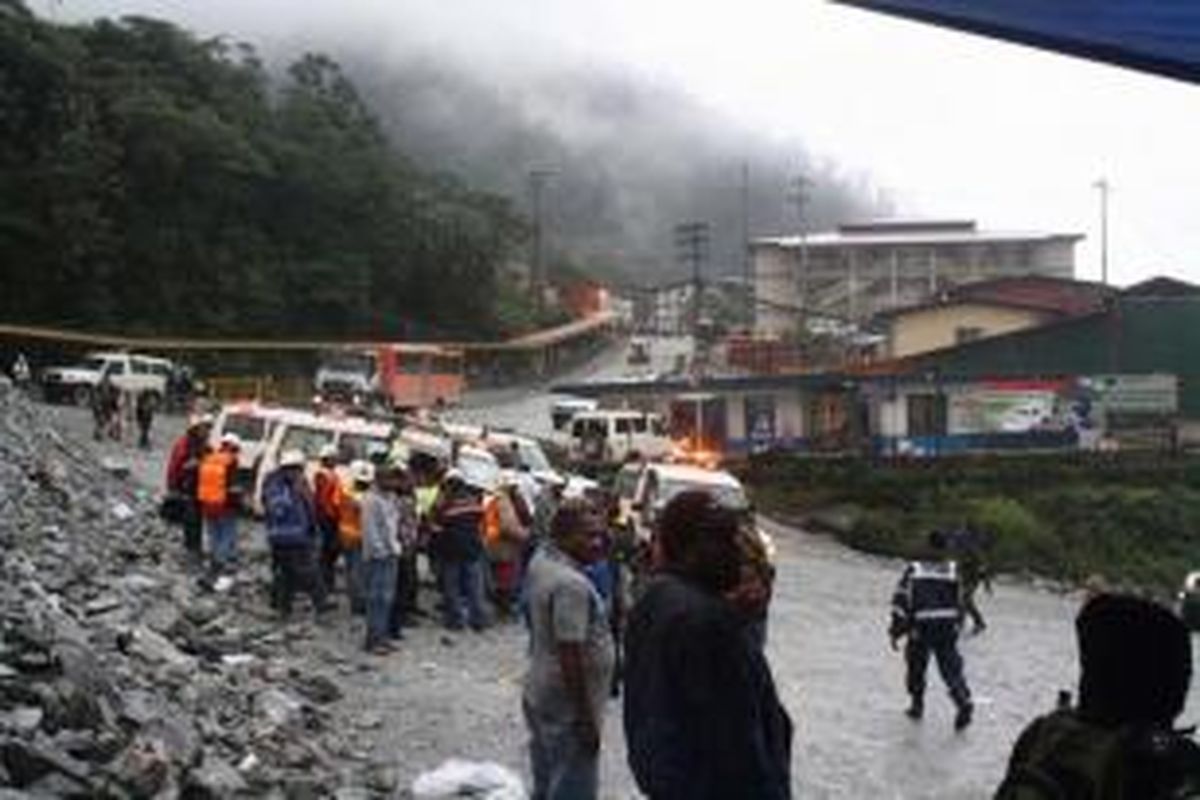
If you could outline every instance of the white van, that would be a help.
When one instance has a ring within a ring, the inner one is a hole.
[[[114,386],[121,391],[136,394],[147,391],[152,393],[160,404],[166,398],[168,381],[174,368],[172,362],[166,359],[145,355],[120,352],[95,352],[87,355],[78,365],[49,367],[41,371],[41,380],[46,399],[51,402],[59,401],[72,402],[82,406],[90,403],[93,392],[104,376],[108,376]]]
[[[223,434],[232,433],[238,436],[242,444],[239,456],[239,470],[247,487],[252,486],[255,471],[277,422],[290,414],[303,413],[284,408],[262,405],[256,402],[249,401],[225,404],[216,416],[209,439],[210,446],[217,448]]]
[[[261,496],[265,478],[277,468],[279,458],[286,450],[297,449],[304,452],[310,464],[318,459],[320,451],[327,443],[337,446],[342,464],[361,459],[368,459],[374,451],[389,452],[391,445],[392,427],[390,423],[372,421],[352,416],[320,415],[309,412],[289,410],[287,414],[275,420],[271,434],[264,447],[254,477],[254,487],[251,499],[251,508],[255,514],[262,514]]]
[[[577,413],[571,421],[568,454],[571,461],[604,464],[621,464],[632,454],[637,454],[640,458],[650,460],[665,459],[673,453],[673,442],[667,434],[665,423],[660,415],[630,410],[602,410]]]

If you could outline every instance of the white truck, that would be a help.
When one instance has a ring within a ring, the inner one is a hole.
[[[81,363],[73,366],[50,367],[41,371],[41,385],[46,400],[52,402],[69,402],[84,406],[89,404],[94,390],[106,374],[118,390],[134,394],[149,390],[160,404],[166,398],[169,378],[175,368],[170,360],[144,355],[121,352],[95,352],[87,355]]]

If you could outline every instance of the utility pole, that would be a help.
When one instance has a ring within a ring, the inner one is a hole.
[[[809,189],[813,182],[801,173],[791,180],[791,189],[786,199],[795,207],[799,237],[798,297],[802,315],[801,325],[806,327],[809,311],[809,288],[806,209],[809,201]]]
[[[1098,190],[1100,198],[1101,232],[1101,281],[1103,285],[1108,285],[1108,199],[1111,186],[1107,179],[1103,177],[1093,183],[1093,187]]]
[[[754,281],[753,253],[750,238],[750,170],[748,162],[743,162],[741,192],[742,230],[744,279],[745,283],[744,290],[746,294],[746,323],[748,330],[753,331],[755,325],[756,309],[755,301],[756,293]]]
[[[531,287],[534,293],[535,307],[539,316],[543,313],[547,280],[543,249],[543,210],[542,197],[546,181],[555,174],[555,169],[536,168],[529,171],[533,225],[531,247]]]
[[[699,342],[699,330],[702,313],[703,280],[702,265],[707,256],[710,225],[706,222],[688,222],[675,225],[675,242],[680,260],[691,267],[692,301],[690,311],[690,325],[692,336]]]

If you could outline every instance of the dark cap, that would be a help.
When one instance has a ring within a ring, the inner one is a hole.
[[[1081,671],[1079,692],[1081,714],[1086,718],[1105,725],[1119,725],[1135,723],[1168,725],[1182,712],[1191,679],[1192,655],[1190,637],[1182,621],[1170,610],[1150,601],[1127,595],[1099,594],[1086,603],[1076,619]]]

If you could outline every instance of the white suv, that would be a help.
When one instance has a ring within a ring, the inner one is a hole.
[[[160,404],[166,396],[168,381],[173,369],[173,363],[166,359],[120,352],[99,352],[89,354],[79,365],[67,367],[52,367],[44,369],[41,374],[42,387],[47,401],[73,402],[79,405],[87,405],[91,401],[92,393],[106,373],[119,390],[136,394],[145,391],[151,392]]]

